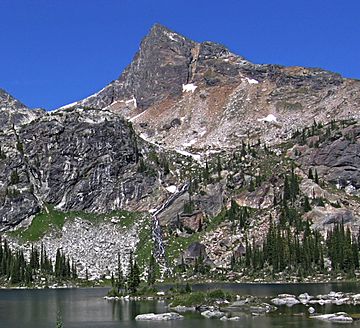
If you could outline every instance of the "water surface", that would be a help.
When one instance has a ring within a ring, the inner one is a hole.
[[[121,301],[117,302],[107,301],[102,298],[106,293],[107,289],[98,288],[94,289],[22,290],[0,290],[0,327],[19,328],[48,328],[56,326],[56,314],[59,309],[62,313],[65,328],[116,328],[186,328],[251,327],[258,328],[287,327],[344,327],[344,325],[331,324],[310,319],[301,313],[306,313],[306,307],[298,306],[291,309],[281,308],[276,315],[259,317],[245,317],[239,322],[226,322],[215,320],[203,319],[199,314],[189,314],[183,321],[163,322],[137,322],[133,320],[137,314],[153,312],[159,313],[168,311],[165,302],[152,301],[132,302]],[[232,290],[241,295],[253,295],[261,297],[274,296],[280,293],[291,293],[297,295],[304,292],[314,295],[327,293],[333,290],[339,291],[360,293],[360,285],[353,283],[340,283],[336,284],[210,284],[201,284],[195,285],[196,289],[224,288]],[[318,307],[317,312],[330,313],[336,311],[360,312],[360,307],[338,306],[333,305],[325,307]],[[360,326],[360,322],[355,322],[353,326]]]

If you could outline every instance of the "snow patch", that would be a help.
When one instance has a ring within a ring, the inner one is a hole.
[[[71,108],[77,105],[78,104],[77,100],[76,102],[73,102],[69,104],[68,104],[60,107],[56,110],[65,109]]]
[[[257,80],[248,78],[246,76],[245,80],[250,84],[258,84],[259,82]]]
[[[89,96],[82,101],[83,104],[85,101],[86,100],[91,99],[89,98],[97,97],[101,92],[105,90],[108,86],[106,86],[99,91]]]
[[[60,210],[66,205],[67,201],[67,194],[68,192],[66,191],[63,196],[59,204],[56,205],[55,208],[56,209]]]
[[[163,148],[163,147],[150,139],[145,133],[142,133],[138,136],[147,142],[159,148]]]
[[[137,102],[135,96],[133,96],[132,99],[127,100],[126,99],[125,104],[129,104],[133,103],[133,105],[136,109],[137,107]]]
[[[83,122],[91,124],[97,124],[101,123],[105,121],[105,117],[101,117],[94,119],[89,117],[85,117],[83,121]]]
[[[177,192],[177,187],[175,185],[171,185],[165,188],[168,192],[169,192],[173,194]]]
[[[175,151],[182,155],[191,157],[195,159],[196,161],[200,162],[201,160],[201,156],[199,154],[195,154],[179,149],[175,149]]]
[[[173,41],[175,41],[175,42],[179,41],[179,37],[180,39],[184,39],[183,37],[175,33],[168,31],[164,31],[164,33],[167,37]]]
[[[144,111],[140,113],[129,119],[130,122],[132,122],[138,118],[139,117],[141,116],[146,112]]]
[[[184,143],[181,145],[184,147],[190,147],[196,143],[197,142],[196,139],[193,139],[189,141],[190,142]]]
[[[192,93],[196,90],[197,86],[195,86],[195,85],[191,83],[192,84],[183,84],[182,87],[182,91],[185,92],[192,92]]]
[[[271,123],[273,122],[277,122],[277,118],[272,114],[267,115],[265,118],[258,119],[259,122],[267,122]]]

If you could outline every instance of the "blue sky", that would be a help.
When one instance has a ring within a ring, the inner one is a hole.
[[[202,0],[184,1],[158,0],[0,0],[0,86],[29,106],[52,109],[85,97],[97,91],[120,75],[137,50],[140,42],[154,23],[158,22],[196,41],[212,40],[224,44],[232,51],[254,62],[319,67],[341,73],[345,77],[360,78],[360,0],[354,0],[220,0]]]

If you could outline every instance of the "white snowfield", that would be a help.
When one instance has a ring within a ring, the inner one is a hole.
[[[137,109],[137,102],[135,96],[134,96],[130,99],[125,101],[125,105],[126,103],[127,105],[132,103],[135,109],[136,107]]]
[[[191,83],[192,84],[183,84],[182,87],[183,92],[192,92],[192,93],[196,90],[197,86],[195,86],[195,85]]]
[[[177,42],[178,41],[180,40],[178,39],[184,39],[183,37],[175,33],[168,31],[164,31],[164,33],[167,37],[173,41]]]
[[[56,110],[61,109],[67,109],[75,106],[79,103],[77,102],[73,102],[71,103],[60,107]]]
[[[250,84],[258,84],[259,82],[257,80],[248,78],[246,76],[245,80]]]
[[[271,123],[273,122],[277,122],[277,118],[272,114],[267,115],[265,118],[258,119],[259,122],[267,122]]]
[[[189,142],[185,143],[182,144],[183,147],[190,147],[196,143],[198,141],[195,139],[190,140]]]
[[[176,152],[182,155],[191,157],[195,160],[199,162],[201,162],[201,157],[200,155],[191,153],[181,149],[175,149]]]
[[[175,185],[171,185],[167,187],[166,186],[166,190],[171,193],[173,193],[173,194],[177,192],[177,187]]]

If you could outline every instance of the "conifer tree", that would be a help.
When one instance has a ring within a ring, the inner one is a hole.
[[[288,183],[288,178],[285,174],[284,183],[283,196],[283,200],[285,201],[289,200],[291,196],[290,192],[289,181]]]
[[[309,200],[310,199],[306,196],[305,195],[304,200],[303,208],[305,212],[309,212],[311,210],[311,206]]]
[[[131,251],[129,261],[129,266],[127,280],[127,285],[130,293],[133,294],[135,293],[140,283],[140,274],[139,269],[137,265],[136,261],[133,260],[133,254]]]
[[[252,178],[251,177],[248,189],[249,192],[254,192],[255,190],[255,186]]]
[[[156,278],[156,263],[155,258],[153,255],[153,253],[151,253],[149,264],[148,272],[147,283],[151,286],[155,284]]]
[[[221,174],[222,168],[220,156],[218,154],[217,159],[217,168],[216,166],[218,177],[219,182],[221,178]]]
[[[311,168],[309,168],[308,174],[308,178],[312,180],[314,179],[313,173]]]
[[[319,182],[318,173],[316,169],[315,170],[314,182],[317,184],[319,184]]]
[[[118,261],[117,274],[116,285],[117,291],[119,294],[120,290],[124,289],[125,285],[125,280],[123,274],[123,272],[121,266],[121,262],[120,253],[118,253]]]

